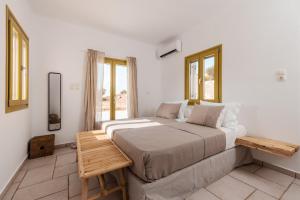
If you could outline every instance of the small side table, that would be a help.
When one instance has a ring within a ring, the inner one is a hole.
[[[296,153],[299,149],[299,145],[292,144],[280,141],[265,138],[249,136],[245,136],[241,137],[238,137],[235,142],[238,146],[239,145],[262,151],[273,154],[286,157],[290,157]]]

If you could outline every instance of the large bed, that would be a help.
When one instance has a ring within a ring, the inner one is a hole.
[[[249,152],[246,149],[233,147],[235,136],[242,134],[242,128],[239,133],[233,134],[233,130],[218,129],[167,119],[154,117],[152,118],[142,118],[130,120],[123,120],[104,122],[102,127],[117,145],[133,160],[134,164],[130,169],[128,175],[129,193],[130,199],[138,200],[143,199],[183,199],[193,190],[204,186],[217,178],[221,177],[237,166],[247,163],[251,160]],[[177,188],[178,183],[181,185],[181,189]],[[199,179],[202,179],[202,184],[199,183]],[[202,173],[198,178],[197,173]]]

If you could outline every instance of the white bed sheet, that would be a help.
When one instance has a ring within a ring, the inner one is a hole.
[[[229,128],[221,127],[220,130],[221,130],[225,133],[226,137],[226,150],[232,148],[236,146],[235,143],[236,138],[239,137],[244,136],[248,133],[247,132],[246,128],[242,125],[238,125],[234,128]]]

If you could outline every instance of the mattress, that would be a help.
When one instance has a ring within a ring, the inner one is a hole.
[[[167,120],[159,118],[143,118],[145,119],[126,120],[103,123],[103,127],[111,137],[116,144],[133,160],[134,164],[131,168],[133,173],[146,182],[151,182],[167,176],[177,171],[225,150],[226,142],[226,136],[221,130],[187,123],[177,122],[174,120]]]

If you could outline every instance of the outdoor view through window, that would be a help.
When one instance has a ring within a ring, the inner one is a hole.
[[[100,112],[101,101],[97,101],[97,114],[96,118],[100,119],[99,118],[101,114],[101,120],[104,121],[115,119],[121,119],[128,118],[127,105],[128,81],[128,73],[127,66],[121,65],[115,64],[117,65],[112,65],[105,62],[103,73],[103,83],[102,94],[99,94],[102,91],[98,90],[98,98],[101,96],[102,98],[102,112]]]

